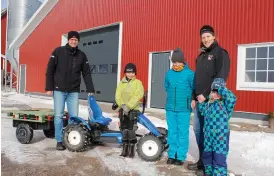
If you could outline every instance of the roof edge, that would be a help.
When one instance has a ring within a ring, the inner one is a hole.
[[[1,10],[1,17],[5,15],[7,12],[7,8],[5,8]]]
[[[48,0],[42,4],[39,8],[33,15],[29,21],[27,23],[22,30],[22,31],[12,42],[8,47],[8,49],[15,48],[19,48],[25,41],[29,36],[43,20],[50,12],[55,6],[58,2],[60,0]]]

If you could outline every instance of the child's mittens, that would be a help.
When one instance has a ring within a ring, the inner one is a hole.
[[[222,88],[226,87],[226,83],[224,79],[222,78],[215,78],[211,86],[211,89],[214,90],[219,90],[217,89]]]

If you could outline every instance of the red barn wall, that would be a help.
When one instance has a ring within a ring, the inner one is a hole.
[[[135,62],[139,70],[137,75],[143,82],[146,89],[148,82],[148,52],[155,51],[162,51],[171,50],[178,46],[183,47],[187,61],[192,69],[195,69],[195,60],[197,56],[200,43],[199,32],[200,27],[205,24],[209,24],[213,26],[217,34],[217,38],[220,44],[228,51],[231,58],[231,70],[228,81],[228,87],[234,91],[238,98],[235,111],[242,111],[260,113],[267,113],[274,108],[274,92],[236,91],[237,61],[237,44],[268,42],[274,41],[274,0],[264,0],[263,3],[259,0],[209,0],[205,1],[195,0],[133,0],[129,1],[119,0],[60,0],[54,8],[29,37],[20,48],[20,64],[27,64],[27,81],[26,90],[29,92],[44,92],[45,82],[45,72],[49,56],[53,49],[61,44],[61,35],[71,30],[82,30],[95,27],[122,21],[123,25],[122,48],[122,69],[127,62]]]
[[[6,49],[6,35],[7,19],[7,14],[3,14],[5,15],[1,16],[1,54],[5,55]],[[1,58],[1,69],[4,69],[4,58]],[[10,69],[10,64],[8,64],[8,68],[7,70],[9,73]]]

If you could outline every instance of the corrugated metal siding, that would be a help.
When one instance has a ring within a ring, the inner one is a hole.
[[[1,54],[5,55],[6,45],[6,29],[7,25],[6,27],[7,23],[7,14],[3,14],[5,15],[1,16]],[[4,58],[1,58],[1,69],[4,69]],[[8,65],[8,71],[10,71],[10,65]]]
[[[228,51],[231,58],[231,71],[228,82],[228,87],[232,89],[236,94],[238,98],[236,109],[238,111],[266,113],[274,108],[274,92],[262,92],[236,91],[237,57],[237,44],[267,42],[274,41],[274,0],[232,0],[228,1],[224,0],[209,0],[205,1],[195,0],[134,0],[130,1],[118,0],[60,0],[56,6],[31,35],[22,46],[20,50],[20,64],[27,64],[27,91],[32,92],[43,92],[45,84],[45,72],[48,59],[53,49],[60,45],[61,35],[71,30],[80,30],[122,21],[123,25],[122,58],[122,69],[128,61],[136,63],[138,70],[138,76],[143,82],[146,89],[148,80],[148,52],[155,51],[164,51],[173,49],[178,46],[182,47],[185,53],[188,62],[191,68],[194,69],[200,43],[199,32],[200,27],[205,24],[210,24],[214,26],[220,44]],[[269,103],[264,106],[263,103]]]
[[[6,28],[7,20],[7,16],[6,14],[2,16],[1,17],[1,54],[5,54],[6,42]]]

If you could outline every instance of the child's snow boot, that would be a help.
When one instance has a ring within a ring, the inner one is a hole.
[[[174,164],[174,163],[176,160],[172,158],[168,158],[167,162],[165,163],[170,164]]]
[[[201,169],[199,170],[198,170],[195,172],[196,176],[206,176],[203,170]]]
[[[189,164],[187,167],[188,170],[198,170],[203,169],[203,165],[202,160],[197,161],[199,162],[193,164]]]
[[[122,152],[120,156],[126,157],[128,155],[129,151],[129,144],[128,143],[124,143],[123,145]]]
[[[129,157],[132,158],[134,157],[135,153],[135,144],[130,144],[129,147]]]
[[[180,166],[184,164],[184,162],[180,160],[175,160],[174,165],[176,165]]]

